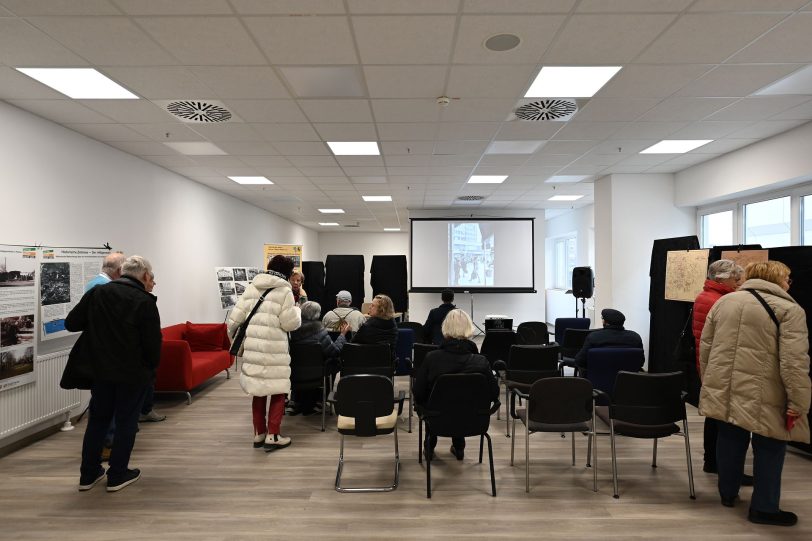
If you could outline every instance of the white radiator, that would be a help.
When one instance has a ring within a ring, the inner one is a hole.
[[[80,405],[82,391],[76,390],[65,391],[59,387],[59,382],[68,358],[68,350],[37,357],[34,368],[36,378],[34,383],[20,386],[0,393],[0,440],[33,425],[63,414]]]

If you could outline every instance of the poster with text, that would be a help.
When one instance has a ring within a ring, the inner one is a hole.
[[[109,250],[102,248],[42,248],[41,253],[39,291],[41,313],[40,318],[42,331],[41,340],[48,340],[73,334],[65,329],[65,319],[70,311],[81,299],[84,293],[84,285],[100,273],[104,257],[109,254]]]
[[[35,378],[34,364],[36,345],[37,313],[37,290],[36,285],[37,249],[4,245],[0,244],[0,391],[6,390],[33,382]]]
[[[665,299],[678,301],[693,302],[702,290],[707,274],[709,249],[691,250],[667,251],[665,286]]]
[[[254,277],[262,272],[258,268],[252,267],[216,267],[215,272],[217,279],[217,290],[221,305],[222,310],[229,310],[236,304],[237,300],[244,292],[248,285]]]
[[[268,262],[276,255],[281,255],[292,258],[294,265],[294,270],[301,271],[302,259],[302,245],[278,244],[264,244],[263,269],[267,269]]]

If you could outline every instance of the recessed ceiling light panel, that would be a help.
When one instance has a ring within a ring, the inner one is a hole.
[[[473,175],[469,178],[468,183],[473,184],[501,184],[507,177],[507,175]]]
[[[248,185],[272,184],[274,183],[264,176],[228,176],[228,178],[235,182],[239,184]]]
[[[571,67],[544,66],[524,96],[528,98],[545,97],[555,98],[560,97],[591,97],[601,89],[623,66]]]
[[[714,140],[663,140],[658,143],[647,148],[641,151],[640,154],[673,154],[686,153],[711,142]]]
[[[576,183],[589,178],[589,175],[555,175],[550,177],[543,182],[553,184],[570,183]]]
[[[338,226],[339,224],[335,222],[319,222],[318,224],[321,226]]]
[[[401,230],[400,228],[384,228],[384,231],[397,232]]]
[[[15,68],[20,72],[36,80],[73,99],[139,99],[139,97],[99,72],[91,68]]]
[[[323,208],[325,209],[319,208],[321,209],[318,209],[320,213],[327,214],[343,214],[346,212],[342,209],[332,208]]]
[[[392,197],[387,195],[383,195],[379,196],[362,196],[364,201],[367,202],[390,202],[392,201]]]
[[[327,142],[327,143],[334,155],[352,155],[356,156],[365,155],[380,155],[380,151],[377,142],[373,141],[367,142]]]
[[[585,196],[581,195],[557,195],[552,197],[551,197],[547,200],[552,201],[575,201]]]

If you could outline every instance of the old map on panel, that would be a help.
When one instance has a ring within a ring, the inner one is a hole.
[[[721,252],[721,258],[731,260],[744,269],[749,263],[758,262],[766,262],[768,259],[768,250],[764,249],[765,250],[748,250],[736,251],[734,250]]]
[[[702,290],[707,272],[709,249],[691,250],[671,251],[667,252],[667,257],[665,291],[665,299],[670,300],[693,302]]]

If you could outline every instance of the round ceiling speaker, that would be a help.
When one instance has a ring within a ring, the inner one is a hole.
[[[521,41],[519,37],[513,34],[497,34],[487,39],[484,44],[485,48],[491,51],[498,52],[502,52],[511,50],[517,47]]]

